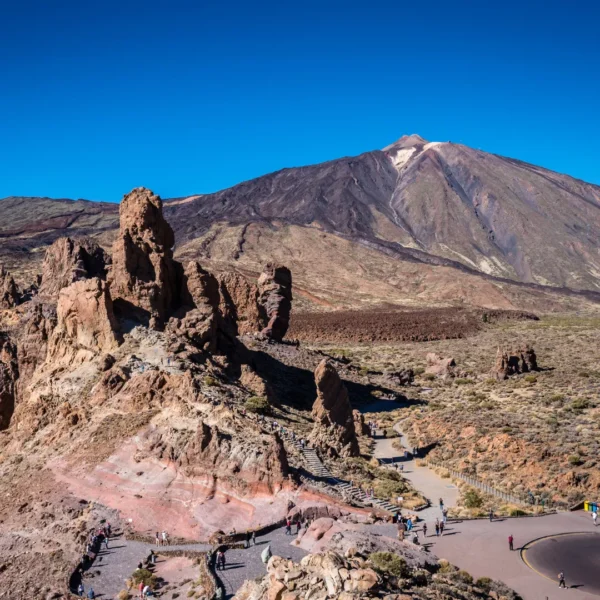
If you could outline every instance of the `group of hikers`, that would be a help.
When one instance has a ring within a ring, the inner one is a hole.
[[[107,551],[109,547],[109,541],[112,534],[111,524],[107,522],[100,527],[91,529],[85,543],[85,548],[76,572],[79,582],[77,586],[77,595],[81,597],[85,597],[92,600],[96,598],[95,592],[92,586],[86,591],[83,582],[83,574],[93,562],[103,547]]]
[[[411,540],[415,545],[420,545],[419,537],[415,527],[415,522],[418,517],[409,516],[405,517],[399,512],[394,516],[394,520],[397,524],[397,536],[399,540],[403,541],[408,533],[412,532]],[[443,499],[439,498],[439,506],[442,516],[435,519],[434,528],[436,537],[443,536],[446,527],[448,515],[448,511],[444,504]],[[424,538],[427,537],[428,528],[427,523],[424,522],[421,529]]]
[[[157,532],[156,531],[155,537],[155,541],[157,546],[169,546],[170,544],[170,540],[168,534],[164,529],[161,533]]]

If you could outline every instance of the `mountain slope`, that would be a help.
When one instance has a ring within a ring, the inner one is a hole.
[[[176,255],[182,258],[199,258],[217,268],[236,268],[249,274],[259,272],[263,262],[273,256],[289,265],[306,299],[323,307],[460,302],[498,308],[546,308],[555,303],[562,287],[600,292],[600,188],[538,167],[451,143],[428,142],[413,134],[383,149],[307,167],[284,169],[213,194],[192,196],[165,201],[165,214],[177,237]],[[62,235],[89,235],[105,245],[111,244],[119,213],[115,204],[34,198],[10,198],[0,201],[0,261],[26,281],[38,270],[43,248]]]

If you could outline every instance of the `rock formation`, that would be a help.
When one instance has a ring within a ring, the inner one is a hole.
[[[77,281],[94,277],[106,279],[107,269],[111,262],[111,258],[97,243],[90,239],[85,239],[74,240],[68,237],[58,238],[47,250],[42,267],[42,278],[39,293],[41,297],[56,299],[61,289],[68,286]]]
[[[117,311],[122,315],[136,318],[147,323],[153,328],[161,329],[170,312],[176,306],[176,265],[172,256],[172,250],[174,243],[174,235],[170,226],[164,218],[161,198],[142,186],[135,189],[124,197],[120,206],[120,227],[118,236],[113,246],[112,258],[113,262],[109,277],[111,294]]]
[[[525,345],[513,350],[508,351],[499,347],[497,351],[496,360],[492,373],[498,380],[503,380],[513,375],[538,370],[537,359],[534,349],[530,345]]]
[[[268,398],[267,399],[270,405],[278,407],[279,403],[272,387],[249,365],[241,365],[240,383],[255,396]]]
[[[456,367],[456,361],[451,357],[447,357],[445,358],[435,353],[428,353],[426,356],[427,367],[426,368],[425,373],[434,375],[443,378],[451,377],[456,375],[455,369]]]
[[[218,275],[220,290],[220,310],[223,322],[222,328],[232,336],[255,333],[261,331],[267,324],[266,319],[262,318],[259,310],[258,299],[258,287],[238,273],[228,272]]]
[[[219,304],[220,298],[218,281],[213,275],[202,268],[199,263],[192,261],[185,268],[183,272],[180,293],[182,306],[177,310],[173,318],[169,321],[168,330],[173,332],[180,338],[188,339],[195,347],[208,352],[215,352],[217,348],[217,336],[219,317]]]
[[[57,309],[57,325],[49,339],[47,362],[77,364],[88,361],[103,353],[108,353],[118,347],[119,339],[117,334],[118,326],[114,317],[112,303],[107,284],[97,277],[76,282],[60,291]]]
[[[262,435],[239,437],[223,433],[216,427],[200,422],[194,434],[182,440],[157,430],[149,437],[148,442],[155,456],[175,461],[190,477],[199,477],[208,476],[217,479],[227,479],[230,483],[242,485],[255,484],[264,484],[270,489],[286,480],[288,470],[287,456],[282,442],[277,434],[269,436]]]
[[[18,369],[17,350],[15,345],[6,333],[0,332],[0,431],[8,428],[15,407],[16,393],[16,384],[19,374]]]
[[[317,388],[317,398],[313,406],[312,413],[315,423],[313,430],[310,436],[310,441],[313,445],[330,454],[344,456],[356,456],[360,453],[354,425],[354,417],[350,403],[347,390],[333,364],[324,358],[315,371],[315,380]]]
[[[19,303],[19,293],[13,277],[5,270],[3,265],[0,265],[0,309],[11,309]]]
[[[357,410],[352,411],[353,416],[355,432],[357,436],[370,436],[370,430],[368,426],[365,422],[364,416],[361,412]]]
[[[281,342],[288,330],[292,303],[292,278],[290,270],[284,266],[268,263],[258,279],[259,306],[261,314],[267,323],[262,332],[266,337],[275,341]]]

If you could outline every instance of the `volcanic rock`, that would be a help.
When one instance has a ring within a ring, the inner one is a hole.
[[[260,332],[268,338],[278,342],[282,341],[288,329],[292,302],[292,278],[290,270],[284,266],[269,263],[265,267],[258,280],[259,303],[261,314],[266,320],[268,325]]]
[[[453,357],[448,357],[445,358],[435,353],[428,353],[426,356],[427,367],[426,368],[425,373],[434,375],[438,377],[445,378],[455,375],[455,371],[456,363]]]
[[[17,351],[16,345],[12,342],[9,336],[5,332],[0,332],[0,430],[7,429],[9,425],[15,406],[16,388],[16,384],[19,374],[18,370]]]
[[[537,359],[534,349],[527,344],[516,349],[508,351],[499,347],[497,351],[496,360],[492,373],[498,380],[503,380],[513,375],[538,370]]]
[[[69,364],[77,364],[91,360],[101,354],[110,352],[119,346],[118,327],[113,312],[112,302],[106,282],[98,278],[79,280],[60,291],[57,309],[57,324],[49,341],[47,362]]]
[[[174,235],[170,226],[164,218],[161,198],[145,188],[141,187],[135,189],[124,197],[120,206],[120,227],[118,236],[113,246],[113,264],[109,276],[111,293],[117,311],[122,315],[135,318],[147,323],[153,328],[161,328],[177,301],[176,284],[176,274],[177,268],[172,256],[172,249],[174,245]]]
[[[180,294],[182,304],[168,324],[168,330],[176,334],[178,338],[184,338],[191,342],[194,346],[208,352],[215,352],[217,348],[217,336],[219,316],[219,306],[220,298],[218,281],[212,274],[202,268],[199,263],[192,261],[185,268],[183,272]]]
[[[20,299],[17,287],[13,278],[5,269],[3,265],[0,265],[0,308],[8,309],[12,308],[18,304]]]
[[[96,242],[87,238],[76,240],[66,237],[58,239],[47,249],[42,267],[42,278],[39,293],[42,297],[56,299],[61,289],[68,286],[77,281],[94,277],[106,279],[107,269],[111,262],[111,258]]]
[[[260,397],[268,398],[269,404],[277,406],[279,404],[272,388],[250,365],[241,365],[240,383],[254,395]]]
[[[267,320],[261,316],[258,303],[258,290],[257,286],[238,273],[229,272],[218,275],[220,294],[220,311],[222,319],[221,328],[231,337],[260,332],[267,324]]]
[[[357,410],[352,411],[354,423],[354,428],[357,436],[366,436],[370,435],[370,430],[367,424],[365,423],[364,416],[361,412]]]
[[[309,439],[313,445],[330,454],[344,456],[359,456],[359,447],[356,435],[353,412],[350,404],[347,390],[333,364],[324,358],[315,370],[315,380],[317,388],[317,398],[313,406],[312,415],[315,421],[314,427]]]

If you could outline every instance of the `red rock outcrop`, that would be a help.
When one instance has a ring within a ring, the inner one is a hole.
[[[226,480],[235,487],[242,488],[252,485],[255,487],[266,486],[270,491],[275,485],[283,483],[287,476],[288,470],[287,456],[282,442],[278,435],[258,435],[234,436],[222,432],[215,426],[200,422],[194,434],[184,439],[158,430],[148,437],[149,447],[155,456],[172,460],[191,477],[202,477],[207,476]]]
[[[426,368],[425,373],[444,378],[450,377],[455,375],[456,361],[451,357],[447,357],[445,358],[435,353],[428,353],[426,356],[427,367]]]
[[[60,291],[57,308],[57,325],[50,338],[48,348],[47,363],[77,364],[91,360],[100,354],[110,352],[119,346],[118,327],[113,312],[112,302],[107,284],[97,277],[76,282]]]
[[[8,309],[12,308],[18,304],[20,299],[17,287],[13,278],[8,271],[5,270],[3,265],[0,265],[0,308]]]
[[[527,344],[516,349],[508,351],[499,347],[497,352],[495,364],[491,374],[499,380],[503,380],[513,375],[538,370],[537,359],[534,349]]]
[[[86,238],[76,240],[66,237],[58,239],[47,249],[42,267],[42,278],[39,293],[41,297],[56,299],[61,289],[68,286],[77,281],[94,277],[106,279],[107,269],[111,262],[110,256],[94,241]]]
[[[18,370],[17,351],[16,345],[12,342],[10,338],[6,333],[0,332],[0,430],[7,429],[14,411],[16,399],[16,384],[19,374]]]
[[[352,411],[353,416],[355,432],[357,436],[366,436],[370,435],[370,430],[366,423],[365,424],[364,416],[361,412],[357,410]]]
[[[217,339],[219,319],[219,305],[220,299],[219,284],[215,276],[202,268],[199,263],[192,261],[184,268],[180,293],[182,305],[168,323],[168,330],[189,341],[196,347],[209,352],[215,352],[217,348]]]
[[[255,396],[264,397],[268,400],[270,405],[278,406],[279,403],[272,387],[249,365],[241,365],[240,383]]]
[[[161,198],[145,188],[141,187],[135,189],[124,197],[120,206],[120,227],[118,236],[113,246],[112,258],[113,262],[109,277],[111,294],[117,311],[125,316],[131,316],[146,322],[153,328],[161,328],[177,302],[176,283],[176,264],[172,256],[174,241],[173,231],[163,216],[163,208]]]
[[[359,447],[355,431],[353,411],[350,404],[347,390],[333,364],[324,358],[315,371],[315,380],[317,388],[317,398],[313,406],[312,415],[315,421],[314,427],[309,439],[313,445],[330,454],[344,456],[359,456]]]
[[[261,317],[258,302],[258,290],[257,286],[238,273],[228,272],[218,275],[220,291],[220,310],[223,322],[221,327],[231,336],[256,333],[262,330],[267,324],[266,318]]]
[[[261,333],[270,339],[281,342],[288,330],[292,303],[292,276],[290,270],[285,266],[269,263],[265,267],[258,280],[259,305],[260,311],[267,323]]]

